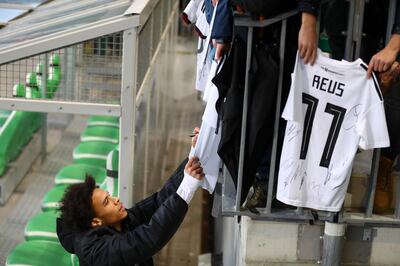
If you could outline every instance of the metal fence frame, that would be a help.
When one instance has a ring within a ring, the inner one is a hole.
[[[248,216],[253,219],[302,223],[315,219],[309,209],[298,208],[294,210],[285,210],[278,212],[271,212],[271,206],[273,193],[278,136],[282,87],[286,25],[287,18],[298,12],[288,12],[260,22],[242,17],[234,18],[235,26],[247,27],[248,31],[245,86],[244,91],[240,150],[237,185],[234,209],[224,210],[224,200],[231,194],[226,190],[229,174],[224,166],[223,176],[224,182],[222,196],[222,215],[235,217],[231,221],[233,226],[227,234],[234,234],[234,240],[229,249],[227,254],[223,257],[236,265],[241,265],[244,260],[241,245],[242,232],[240,216]],[[272,151],[270,164],[269,179],[266,208],[258,215],[248,211],[241,211],[240,204],[243,175],[243,170],[248,99],[248,83],[251,58],[253,27],[265,27],[282,20],[281,29],[281,37],[279,54],[280,62],[279,76]],[[372,213],[379,163],[380,149],[375,149],[373,155],[369,186],[367,207],[365,213],[342,213],[338,216],[330,212],[318,212],[318,217],[321,221],[325,221],[325,228],[334,228],[342,233],[338,235],[331,235],[325,232],[322,250],[322,265],[340,265],[341,257],[341,248],[344,242],[344,235],[346,224],[355,224],[365,226],[379,226],[400,227],[400,193],[397,194],[395,214],[391,217],[374,217]],[[349,0],[349,12],[346,39],[345,59],[351,61],[360,55],[362,36],[362,29],[364,14],[364,7],[367,0]],[[390,4],[386,42],[389,41],[391,28],[394,20],[396,0],[390,0]],[[396,191],[400,192],[400,184]]]
[[[250,64],[250,59],[253,28],[258,27],[265,27],[277,22],[282,21],[281,32],[281,40],[279,56],[280,60],[280,67],[274,130],[273,143],[270,166],[269,176],[273,177],[275,174],[278,132],[280,113],[283,74],[285,37],[286,27],[286,19],[291,16],[297,13],[297,11],[292,11],[277,16],[273,18],[260,21],[254,21],[247,17],[239,17],[235,18],[235,26],[248,27],[247,59],[246,62],[246,73],[243,106],[240,152],[239,160],[237,188],[234,209],[222,210],[222,215],[227,216],[249,216],[254,219],[263,220],[288,221],[299,222],[313,220],[314,218],[312,214],[308,209],[298,208],[295,210],[284,210],[276,212],[271,212],[271,207],[274,182],[274,178],[269,178],[266,208],[261,210],[259,215],[246,211],[240,210],[240,198],[242,186],[245,139],[247,114],[248,76]],[[339,218],[340,222],[359,224],[370,224],[400,227],[400,196],[397,195],[397,203],[395,213],[392,218],[377,216],[373,216],[372,211],[373,207],[376,183],[378,172],[380,149],[375,149],[373,155],[369,186],[367,207],[365,213],[340,213]],[[350,0],[349,17],[348,23],[345,55],[345,59],[351,61],[360,55],[365,0]],[[391,9],[389,9],[387,36],[387,43],[390,37],[390,31],[393,24],[395,10],[396,0],[390,0]],[[322,220],[331,221],[337,219],[334,213],[318,211],[318,215]],[[229,195],[224,186],[222,201]],[[224,180],[225,184],[229,173],[223,170]]]
[[[160,50],[161,43],[165,43],[170,50],[170,40],[176,33],[175,21],[179,2],[175,0],[147,0],[145,1],[134,1],[130,8],[125,12],[124,16],[115,17],[61,32],[41,37],[4,49],[0,49],[0,65],[15,61],[79,43],[116,32],[123,32],[123,43],[121,89],[121,97],[120,104],[107,104],[42,100],[35,100],[11,98],[0,98],[0,109],[53,113],[116,116],[120,117],[120,157],[125,159],[119,161],[119,195],[122,201],[128,206],[133,205],[134,168],[135,114],[136,108],[143,98],[145,88],[140,87],[148,77]],[[155,30],[159,30],[158,40],[153,44],[154,50],[150,52],[149,63],[142,84],[138,84],[138,62],[140,55],[138,54],[140,35],[146,24],[151,25],[151,33]],[[154,26],[152,22],[154,9],[161,1],[166,9],[163,14],[167,14],[166,18],[162,18],[160,24]],[[50,23],[58,23],[62,20],[72,19],[74,14],[63,19],[56,19]],[[102,6],[97,9],[107,8]]]

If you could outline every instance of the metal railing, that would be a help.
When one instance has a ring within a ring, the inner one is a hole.
[[[321,211],[314,212],[308,209],[299,208],[295,209],[272,209],[273,190],[275,184],[276,162],[278,139],[278,132],[280,116],[284,58],[284,53],[287,19],[297,13],[297,11],[291,11],[263,21],[256,21],[244,16],[235,17],[235,26],[247,27],[247,47],[246,70],[243,105],[240,151],[238,173],[237,188],[236,190],[228,171],[224,167],[223,172],[222,203],[222,216],[248,216],[254,219],[290,221],[298,222],[305,221],[314,220],[317,213],[319,220],[326,221],[333,221],[337,220],[341,222],[360,224],[374,224],[378,225],[382,224],[394,226],[400,226],[400,196],[399,183],[397,190],[396,206],[394,215],[379,216],[381,215],[372,215],[379,164],[380,149],[374,150],[367,194],[367,201],[364,213],[345,212],[343,211],[338,214],[329,212]],[[279,56],[280,62],[280,66],[277,95],[277,104],[275,114],[274,131],[269,174],[267,198],[267,202],[265,208],[258,208],[259,214],[254,213],[250,211],[241,209],[241,199],[243,175],[243,170],[246,127],[248,100],[248,92],[249,72],[254,28],[267,27],[277,22],[281,22],[281,30]],[[349,12],[346,38],[345,59],[351,61],[360,56],[362,37],[362,30],[365,0],[349,0]],[[388,18],[387,41],[390,39],[390,30],[393,24],[396,0],[391,0],[390,5]]]

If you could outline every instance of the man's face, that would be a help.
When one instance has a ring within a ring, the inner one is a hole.
[[[108,192],[99,188],[95,188],[92,195],[92,201],[93,207],[96,217],[101,220],[101,225],[106,226],[111,225],[117,225],[127,216],[127,212],[124,207],[119,198],[110,196]]]

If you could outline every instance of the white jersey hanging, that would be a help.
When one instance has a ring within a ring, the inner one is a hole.
[[[354,157],[358,148],[367,149],[390,146],[388,135],[382,95],[375,76],[370,79],[366,79],[367,67],[360,58],[353,62],[332,60],[322,55],[319,50],[316,62],[313,66],[307,65],[297,56],[290,92],[282,117],[288,121],[286,128],[279,172],[277,198],[284,203],[296,206],[336,212],[341,210],[349,181]]]

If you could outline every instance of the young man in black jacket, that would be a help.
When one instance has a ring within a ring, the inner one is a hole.
[[[61,218],[57,219],[57,234],[62,245],[68,252],[77,254],[81,266],[92,265],[100,266],[105,265],[115,266],[122,265],[140,265],[146,266],[153,265],[152,256],[162,248],[173,236],[182,222],[188,209],[188,205],[204,176],[203,170],[197,157],[193,157],[189,160],[185,159],[160,191],[145,199],[129,209],[125,209],[119,199],[112,197],[105,191],[96,187],[93,177],[87,177],[84,183],[71,185],[65,194],[61,211]]]

